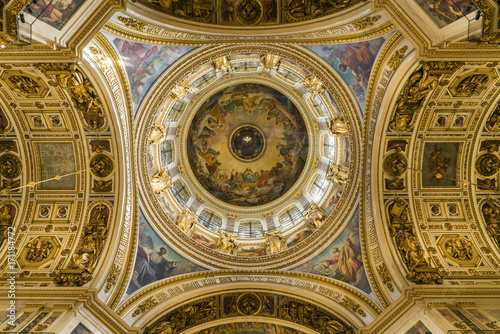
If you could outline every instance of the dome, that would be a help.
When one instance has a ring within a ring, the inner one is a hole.
[[[231,205],[249,207],[267,204],[279,198],[292,188],[303,171],[306,162],[308,150],[308,136],[304,120],[294,103],[282,93],[268,86],[251,83],[243,83],[224,88],[209,97],[196,112],[189,127],[187,139],[187,155],[192,172],[205,190],[218,200]]]
[[[348,113],[342,111],[334,96],[344,96],[291,58],[260,52],[234,52],[224,57],[202,59],[182,75],[179,66],[175,83],[158,81],[157,95],[149,97],[149,110],[158,111],[150,116],[146,171],[155,196],[149,198],[160,211],[161,220],[182,238],[188,237],[195,247],[220,259],[228,255],[238,258],[259,258],[276,253],[295,253],[292,249],[303,241],[301,248],[313,241],[309,237],[324,224],[335,227],[341,219],[339,213],[345,202],[353,199],[342,200],[349,176],[351,152],[348,133]]]

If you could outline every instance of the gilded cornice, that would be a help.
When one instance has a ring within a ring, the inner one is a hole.
[[[30,63],[49,61],[53,62],[56,61],[74,61],[80,58],[83,49],[97,33],[106,22],[110,19],[114,12],[125,9],[123,5],[125,0],[106,0],[99,2],[99,6],[95,9],[91,17],[83,23],[83,25],[77,29],[73,36],[69,39],[65,46],[60,45],[52,41],[41,43],[36,42],[32,44],[27,48],[13,44],[6,44],[5,48],[1,49],[0,54],[3,61],[14,61],[18,62],[23,61]],[[5,9],[6,17],[6,27],[8,36],[17,39],[17,28],[16,19],[17,15],[28,1],[26,0],[15,0]]]
[[[430,39],[425,35],[420,27],[411,20],[415,14],[413,12],[407,13],[397,4],[397,1],[389,0],[374,0],[372,5],[375,10],[384,10],[390,18],[391,22],[416,46],[418,59],[427,60],[448,60],[465,61],[473,59],[477,59],[494,61],[500,58],[500,47],[496,44],[492,44],[477,42],[469,42],[451,43],[445,41],[444,46],[433,45]]]
[[[142,43],[173,45],[191,45],[196,46],[201,45],[226,44],[249,44],[262,43],[285,44],[330,44],[347,43],[370,39],[383,35],[395,29],[393,25],[388,21],[382,21],[381,24],[366,27],[358,31],[344,33],[344,30],[349,31],[344,26],[318,30],[308,33],[303,33],[291,34],[277,37],[275,36],[230,36],[211,35],[198,33],[187,33],[180,30],[168,29],[161,27],[152,25],[141,21],[137,21],[140,26],[145,25],[145,31],[140,31],[119,25],[116,22],[110,21],[102,28],[106,31],[115,35]],[[161,31],[164,36],[154,31]],[[353,26],[351,23],[345,26]]]
[[[363,152],[361,155],[361,166],[365,166],[369,169],[370,161],[368,158],[370,155],[370,147],[367,142],[373,130],[371,129],[372,125],[370,121],[371,115],[371,106],[376,95],[374,88],[382,76],[382,72],[383,64],[385,64],[395,48],[403,42],[402,35],[398,30],[386,43],[384,48],[380,52],[376,61],[372,69],[372,73],[377,73],[371,76],[368,86],[364,113],[363,138]],[[376,275],[377,271],[375,267],[382,265],[379,258],[382,253],[378,244],[373,245],[369,239],[369,230],[366,211],[371,209],[366,207],[373,203],[369,200],[366,201],[362,200],[360,207],[360,232],[362,250],[367,263],[366,270],[372,286],[379,300],[385,308],[390,304],[392,299],[387,293],[380,283],[380,279]],[[366,173],[362,173],[362,181],[361,194],[362,198],[368,198],[367,185],[370,184],[370,175]],[[378,254],[377,259],[373,254]],[[372,248],[376,246],[376,251]]]
[[[176,299],[181,298],[183,292],[191,294],[195,291],[200,290],[206,290],[208,286],[217,288],[218,285],[226,286],[234,283],[235,285],[249,283],[247,284],[262,283],[267,284],[271,283],[291,287],[308,294],[312,292],[330,299],[340,304],[343,297],[347,296],[364,306],[365,310],[369,311],[372,317],[374,317],[382,312],[378,305],[357,289],[339,281],[331,279],[326,277],[296,272],[272,270],[216,270],[218,271],[201,272],[172,277],[155,284],[149,286],[132,296],[128,299],[116,309],[116,313],[123,318],[128,314],[132,312],[136,307],[147,299],[158,294],[164,296],[169,294],[168,289],[172,287],[177,287],[175,293],[170,295]],[[203,281],[210,281],[210,284],[203,285]],[[349,312],[357,313],[352,311],[349,307],[345,309]],[[157,305],[164,310],[161,302]],[[184,285],[190,288],[180,289]],[[300,284],[295,280],[303,280]],[[214,282],[216,278],[220,282]],[[309,281],[309,285],[303,285]],[[356,317],[360,317],[359,313]]]
[[[69,288],[23,287],[18,286],[16,290],[16,300],[21,306],[24,301],[32,302],[34,298],[44,302],[41,304],[33,305],[40,308],[48,305],[52,305],[53,309],[57,309],[62,311],[74,313],[76,309],[84,308],[94,317],[104,324],[116,334],[126,334],[131,333],[136,334],[140,334],[140,329],[134,328],[130,326],[126,323],[99,299],[97,290],[90,288],[81,288],[73,287]],[[3,300],[7,302],[8,288],[3,287],[0,290]]]
[[[491,1],[485,0],[472,0],[473,2],[480,11],[483,17],[482,33],[481,38],[482,40],[498,44],[500,41],[500,31],[499,22],[500,18],[498,17],[500,6],[497,0],[497,6],[494,6]]]
[[[400,321],[404,321],[405,313],[413,306],[417,303],[423,300],[442,301],[458,300],[463,299],[470,300],[475,297],[481,298],[484,300],[489,300],[494,303],[500,297],[500,289],[496,286],[485,287],[467,286],[448,286],[444,285],[438,286],[412,286],[404,287],[402,291],[402,296],[388,307],[375,321],[368,326],[360,329],[359,334],[369,334],[386,333],[389,326]]]

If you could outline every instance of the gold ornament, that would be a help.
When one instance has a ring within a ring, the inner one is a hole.
[[[343,136],[348,134],[348,129],[342,116],[335,116],[330,119],[329,124],[329,128],[330,132],[332,135]]]
[[[387,155],[384,159],[383,164],[383,168],[386,173],[390,176],[394,178],[398,178],[404,175],[407,170],[408,164],[407,158],[403,154],[399,152],[394,152]]]
[[[156,173],[151,176],[151,183],[153,190],[156,194],[158,194],[164,191],[169,188],[173,187],[173,182],[172,182],[167,169],[163,169],[163,170]]]
[[[326,175],[326,179],[330,181],[339,185],[345,185],[348,179],[348,173],[341,169],[341,166],[336,164],[330,164],[328,174]]]
[[[189,83],[185,82],[186,81],[182,81],[174,87],[171,92],[171,95],[173,99],[182,99],[187,95],[194,92],[194,90]]]
[[[64,269],[55,275],[54,281],[56,284],[65,286],[82,285],[92,279],[92,274],[102,253],[104,243],[108,236],[109,231],[107,225],[109,210],[106,206],[100,204],[92,208],[89,220],[83,230],[82,238],[76,251],[72,256],[67,269]]]
[[[118,16],[118,18],[121,22],[127,26],[139,31],[144,31],[146,25],[145,23],[132,18],[120,16]]]
[[[453,95],[459,97],[472,97],[480,95],[483,90],[487,88],[488,76],[487,74],[473,74],[475,75],[468,76],[460,81],[453,91]]]
[[[308,76],[301,82],[304,87],[309,91],[311,95],[311,99],[315,99],[316,96],[322,93],[325,89],[323,83],[312,74]]]
[[[196,217],[193,212],[189,209],[185,208],[177,217],[175,220],[175,224],[185,233],[189,236],[190,236],[194,229],[196,224]]]
[[[394,238],[396,246],[400,253],[403,260],[407,267],[409,272],[407,278],[411,281],[418,284],[439,284],[443,283],[443,276],[445,275],[436,268],[431,267],[430,259],[428,255],[423,249],[418,240],[414,226],[409,217],[409,207],[407,202],[397,197],[388,207],[388,211],[390,224],[390,230],[391,234]]]
[[[477,173],[481,176],[487,178],[492,177],[498,173],[500,169],[500,160],[497,155],[488,152],[477,157],[475,164],[475,168]]]
[[[500,209],[493,200],[488,200],[483,205],[481,211],[485,222],[487,227],[486,228],[489,233],[493,238],[499,247],[500,245]]]
[[[149,138],[149,143],[152,145],[157,145],[161,143],[165,138],[166,134],[166,129],[164,125],[154,125],[151,130],[151,132]]]
[[[355,302],[351,299],[346,296],[344,296],[340,302],[340,304],[358,314],[364,317],[366,317],[366,313],[365,312],[358,303]]]
[[[354,330],[350,327],[344,324],[340,319],[313,305],[308,303],[290,298],[285,298],[279,306],[282,316],[286,320],[305,326],[323,334],[355,334]]]
[[[382,281],[392,293],[394,290],[393,284],[387,266],[383,263],[377,267],[377,271]]]
[[[154,298],[156,297],[151,297],[147,299],[137,307],[137,309],[133,312],[132,317],[135,317],[140,314],[144,313],[150,309],[158,305],[158,301]]]
[[[114,285],[115,285],[119,275],[121,268],[117,264],[113,264],[109,275],[107,279],[105,289],[105,293],[108,293]]]
[[[260,57],[260,61],[264,71],[269,72],[273,69],[274,69],[278,70],[280,65],[281,65],[281,57],[277,55],[269,54],[262,54]]]
[[[253,293],[246,293],[239,296],[236,303],[237,311],[242,315],[246,316],[250,316],[255,315],[259,313],[262,307],[262,302],[260,298],[257,294]]]
[[[92,173],[96,178],[106,178],[114,172],[114,163],[112,158],[106,154],[100,153],[93,156],[90,161],[89,166]]]
[[[13,179],[19,177],[22,171],[22,163],[19,157],[16,156],[16,155],[9,153],[0,156],[0,174],[4,177],[9,179]]]
[[[54,248],[54,246],[50,240],[41,240],[37,238],[32,240],[26,244],[27,251],[25,255],[25,259],[29,262],[33,263],[40,262],[48,258]]]
[[[33,65],[48,77],[55,76],[58,85],[62,88],[67,90],[76,108],[81,114],[89,130],[96,130],[102,128],[104,124],[104,115],[101,100],[97,97],[97,93],[93,86],[84,73],[78,69],[76,64],[72,63],[45,63]]]
[[[145,328],[143,334],[167,334],[180,333],[190,328],[210,321],[214,319],[218,311],[218,307],[214,299],[207,299],[205,300],[199,301],[182,306],[170,312],[163,316],[155,323],[151,326]]]
[[[311,203],[309,207],[305,213],[304,214],[305,219],[308,226],[316,228],[320,227],[325,221],[327,217],[323,210],[316,204],[315,203]]]
[[[225,232],[226,231],[221,231],[216,246],[216,250],[225,253],[229,254],[233,254],[238,245],[236,239],[236,238],[233,234]]]
[[[396,110],[393,118],[389,124],[389,130],[396,132],[403,132],[410,131],[413,127],[414,119],[414,115],[423,107],[423,103],[430,93],[437,87],[440,75],[447,73],[452,73],[462,64],[458,62],[424,62],[421,68],[413,73],[409,78],[396,102]]]
[[[12,225],[13,221],[13,217],[11,213],[11,209],[12,205],[6,204],[0,209],[0,245],[2,245],[3,241],[7,239],[8,235],[9,229]]]
[[[258,24],[261,20],[264,12],[262,5],[259,0],[239,0],[236,4],[234,12],[235,12],[235,17],[238,22],[243,25],[254,25]]]
[[[42,87],[32,78],[26,76],[20,75],[12,75],[7,79],[13,84],[12,90],[18,93],[27,97],[29,96],[36,95],[41,91]]]
[[[353,25],[356,30],[362,30],[370,26],[371,26],[381,18],[380,14],[375,16],[369,16],[354,22]]]
[[[388,65],[393,71],[396,70],[398,66],[399,66],[405,55],[407,50],[408,50],[408,46],[405,45],[397,51],[392,55],[388,62]]]
[[[287,249],[286,241],[284,237],[282,235],[280,231],[276,231],[276,232],[269,233],[265,233],[265,238],[266,250],[267,254],[271,254],[279,252],[284,250]]]
[[[233,68],[231,62],[231,58],[228,56],[222,56],[212,61],[212,66],[214,67],[215,71],[220,71],[224,74],[229,72],[234,69]]]

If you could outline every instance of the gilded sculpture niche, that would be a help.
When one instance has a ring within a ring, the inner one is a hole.
[[[417,235],[415,227],[410,217],[408,203],[401,198],[397,198],[388,202],[387,207],[387,211],[389,222],[389,230],[403,261],[407,267],[409,272],[407,278],[411,281],[418,284],[439,284],[443,283],[444,274],[437,269],[432,267],[430,257],[421,245]]]
[[[17,207],[12,203],[5,201],[0,204],[0,246],[8,239],[9,233],[13,233],[14,231],[12,228],[14,220],[16,216],[17,211]]]
[[[497,177],[500,170],[500,165],[499,150],[500,142],[496,140],[482,140],[480,143],[480,148],[477,156],[474,162],[474,166],[477,176],[478,189],[483,190],[492,191],[496,193],[500,192],[500,187],[497,180]],[[488,124],[487,122],[486,128],[488,128]]]
[[[88,222],[84,225],[80,241],[76,250],[71,256],[71,259],[67,268],[61,270],[54,275],[54,283],[64,286],[80,286],[86,283],[92,279],[92,275],[102,254],[105,242],[108,236],[109,230],[109,221],[111,213],[111,209],[106,205],[99,203],[96,205],[92,206],[90,210]]]
[[[486,125],[486,129],[487,131],[494,132],[500,130],[500,104],[497,104],[492,114],[488,119]]]
[[[4,194],[11,191],[17,191],[15,189],[19,187],[21,183],[22,174],[23,170],[23,164],[19,155],[19,151],[17,141],[11,140],[0,140],[0,178],[2,182],[0,189],[0,193]],[[0,119],[0,123],[2,123],[3,119]]]
[[[490,199],[485,201],[481,207],[481,211],[484,221],[486,225],[486,229],[498,246],[500,247],[500,208],[496,202]]]

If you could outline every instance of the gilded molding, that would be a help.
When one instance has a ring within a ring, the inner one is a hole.
[[[141,314],[146,312],[150,309],[158,305],[158,302],[155,297],[150,297],[140,304],[133,313],[131,317],[135,317]]]
[[[499,19],[498,14],[499,10],[494,7],[489,1],[485,0],[472,0],[475,5],[481,12],[483,17],[482,30],[481,40],[490,42],[491,43],[500,43],[500,34]],[[496,16],[496,21],[494,20]]]
[[[112,22],[107,23],[103,28],[106,31],[120,37],[143,43],[167,45],[191,45],[195,46],[199,45],[228,44],[249,44],[262,43],[285,44],[313,44],[350,43],[375,38],[383,35],[396,29],[393,25],[389,23],[375,26],[367,30],[356,31],[353,26],[352,30],[343,31],[342,27],[322,30],[305,34],[299,33],[284,37],[278,40],[272,36],[232,36],[206,35],[194,33],[187,33],[182,31],[172,30],[150,24],[137,20],[137,25],[145,24],[144,30],[140,32],[134,29],[133,31],[125,29],[121,26]],[[340,35],[335,37],[335,32]],[[345,32],[350,32],[346,36]]]
[[[132,296],[116,309],[116,313],[121,316],[129,312],[131,307],[138,302],[154,293],[165,295],[162,291],[173,285],[180,288],[183,287],[183,282],[190,282],[185,284],[186,289],[183,288],[175,293],[183,291],[189,292],[206,289],[206,287],[216,284],[241,283],[259,283],[257,282],[279,284],[286,286],[292,286],[303,291],[312,292],[325,296],[339,303],[345,294],[335,291],[337,289],[349,295],[351,299],[355,297],[357,301],[362,302],[372,314],[378,314],[383,311],[370,299],[356,289],[344,283],[326,277],[309,274],[294,272],[289,272],[274,270],[217,270],[218,271],[192,273],[180,276],[175,276],[149,286]],[[297,279],[304,280],[299,282],[293,279]],[[199,280],[192,282],[194,278]]]

